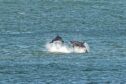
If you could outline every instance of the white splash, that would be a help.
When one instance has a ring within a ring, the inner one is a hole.
[[[84,45],[88,53],[89,51],[90,53],[90,48],[88,44],[88,43],[85,42]]]
[[[74,47],[74,48],[67,45],[63,44],[60,42],[57,42],[53,43],[47,43],[46,46],[47,51],[51,52],[62,53],[84,53],[89,52],[86,48]],[[88,45],[88,44],[87,43],[87,45]],[[89,46],[88,47],[89,49]]]
[[[49,52],[53,52],[66,53],[71,53],[72,51],[68,46],[61,44],[53,43],[49,43],[45,45],[47,46],[46,47]]]
[[[86,48],[74,47],[73,50],[73,52],[78,53],[86,53]]]

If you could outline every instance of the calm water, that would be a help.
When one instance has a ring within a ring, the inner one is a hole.
[[[0,84],[126,84],[126,0],[59,0],[0,0]],[[67,44],[71,40],[86,41],[90,45],[91,51],[90,53],[80,54],[75,53],[63,54],[50,53],[46,51],[45,46],[46,42],[48,42],[58,34],[61,35]]]

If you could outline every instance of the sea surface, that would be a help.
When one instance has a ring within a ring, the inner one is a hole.
[[[0,0],[0,84],[126,84],[126,0]],[[88,43],[90,47],[90,53],[51,53],[46,50],[45,44],[51,41],[56,35],[60,35],[64,39],[65,43],[69,44],[71,40],[84,41]]]

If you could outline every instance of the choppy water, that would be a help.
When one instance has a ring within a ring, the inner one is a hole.
[[[126,84],[126,0],[59,0],[0,0],[0,84]],[[85,41],[89,44],[91,49],[90,53],[80,54],[75,53],[63,54],[50,53],[45,50],[45,44],[58,34],[64,38],[65,42],[69,42],[70,40],[74,40]]]

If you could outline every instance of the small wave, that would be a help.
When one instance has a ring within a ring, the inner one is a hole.
[[[18,14],[23,15],[27,14],[24,12],[18,12]]]
[[[16,31],[18,32],[14,31],[6,31],[5,34],[28,34],[33,33],[28,31],[26,32],[22,32]]]

